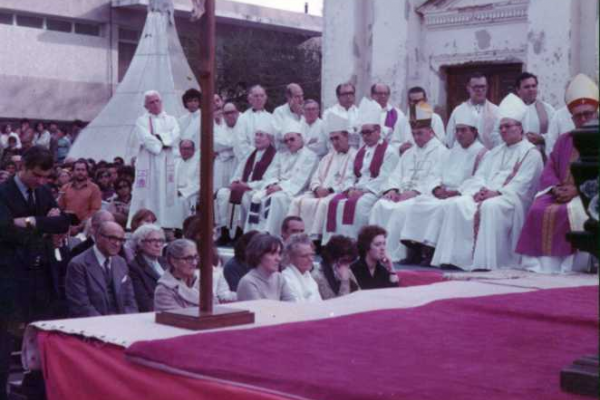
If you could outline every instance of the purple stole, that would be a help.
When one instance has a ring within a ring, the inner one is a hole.
[[[261,180],[264,174],[271,163],[276,153],[275,148],[271,145],[266,150],[260,161],[259,161],[254,165],[258,150],[256,149],[247,160],[245,165],[242,177],[242,182],[248,182],[249,177],[251,181]],[[244,193],[251,189],[236,186],[231,190],[230,199],[230,203],[235,204],[240,204]]]
[[[345,225],[350,225],[354,223],[354,217],[357,203],[362,195],[349,199],[347,193],[339,193],[332,198],[328,206],[327,222],[326,227],[327,232],[335,232],[336,228],[336,213],[338,205],[341,200],[348,199],[344,206],[342,222]],[[372,178],[377,178],[384,160],[385,153],[388,146],[388,142],[384,141],[376,147],[369,169]],[[361,171],[363,164],[367,146],[365,145],[357,153],[354,163],[354,173],[357,178],[361,177]]]
[[[394,129],[394,127],[396,123],[398,118],[398,114],[395,108],[393,108],[388,112],[387,113],[385,121],[384,126]]]

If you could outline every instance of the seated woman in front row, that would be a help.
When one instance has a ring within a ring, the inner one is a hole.
[[[155,311],[162,311],[199,306],[199,275],[198,264],[199,258],[196,245],[193,241],[186,239],[177,239],[169,244],[166,251],[166,260],[169,267],[158,281],[154,296],[154,307]]]
[[[359,259],[351,265],[351,270],[356,278],[361,289],[370,289],[398,287],[398,277],[395,272],[390,258],[386,253],[386,241],[387,233],[385,229],[376,225],[367,225],[360,230],[358,236],[357,243]]]
[[[288,285],[279,271],[281,259],[282,243],[280,239],[267,233],[261,233],[255,235],[246,248],[246,262],[251,269],[239,282],[237,293],[238,301],[265,299],[288,301],[294,301],[294,298]]]
[[[322,261],[319,268],[315,268],[312,273],[314,278],[317,283],[320,294],[324,300],[345,295],[360,289],[357,281],[350,268],[351,263],[356,259],[357,255],[356,244],[351,238],[340,235],[334,235],[323,248],[322,253]]]

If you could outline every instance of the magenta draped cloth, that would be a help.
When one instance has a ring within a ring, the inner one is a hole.
[[[574,249],[566,239],[566,233],[570,232],[570,227],[567,209],[567,205],[557,203],[551,193],[547,193],[536,198],[529,211],[517,245],[516,252],[524,255],[537,257],[542,256],[567,256],[574,253]],[[541,177],[539,190],[542,191],[559,184],[574,184],[570,169],[571,162],[577,159],[579,155],[573,144],[571,133],[565,133],[560,136],[555,145]]]

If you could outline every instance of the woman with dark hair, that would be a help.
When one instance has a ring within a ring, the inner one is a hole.
[[[387,234],[386,230],[379,226],[373,225],[367,225],[361,229],[358,235],[357,243],[359,259],[351,265],[351,269],[356,278],[361,289],[389,288],[398,286],[398,278],[393,268],[393,265],[389,257],[386,253],[386,240]]]
[[[246,262],[246,248],[254,236],[260,232],[255,230],[251,230],[240,237],[235,244],[234,249],[234,256],[225,263],[224,268],[224,276],[231,290],[235,292],[242,277],[248,273],[250,269]]]
[[[313,270],[313,277],[317,283],[321,296],[324,300],[345,295],[360,289],[356,278],[352,272],[350,266],[357,256],[357,251],[355,242],[351,238],[340,235],[334,235],[322,249],[322,261],[319,268]]]
[[[251,269],[239,282],[237,293],[238,300],[242,301],[249,300],[266,299],[288,301],[293,301],[294,298],[285,280],[279,271],[279,265],[281,261],[281,253],[283,245],[280,239],[267,233],[259,233],[254,236],[246,248],[246,261]]]

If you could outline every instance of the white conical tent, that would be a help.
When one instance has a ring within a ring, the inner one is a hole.
[[[117,156],[123,157],[127,160],[136,155],[138,145],[135,139],[135,121],[144,111],[144,91],[155,90],[161,93],[164,109],[168,114],[178,117],[185,113],[181,99],[182,94],[189,88],[200,88],[184,55],[171,14],[164,11],[149,11],[144,28],[135,54],[123,80],[118,86],[115,93],[108,103],[93,121],[82,131],[69,152],[71,158],[90,158],[110,161]]]

